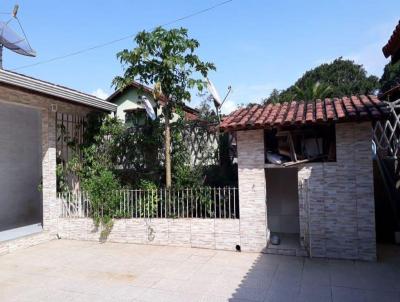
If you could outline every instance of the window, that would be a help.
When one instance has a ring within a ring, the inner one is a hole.
[[[134,110],[126,111],[125,119],[125,123],[130,126],[144,126],[148,124],[148,117],[145,110],[143,109],[138,109]]]
[[[301,163],[310,162],[327,162],[336,161],[336,150],[335,129],[334,125],[315,125],[289,130],[285,130],[273,129],[265,131],[265,160],[267,164],[276,164],[285,166],[289,166]]]

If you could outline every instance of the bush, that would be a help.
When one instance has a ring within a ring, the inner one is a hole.
[[[113,225],[112,219],[120,216],[119,207],[120,201],[116,191],[120,189],[119,184],[112,172],[108,170],[101,170],[98,175],[94,175],[82,181],[82,187],[88,194],[91,203],[94,222],[97,227],[102,226],[102,230],[100,238],[104,240],[107,238],[112,229]]]
[[[140,216],[143,217],[150,217],[154,216],[157,212],[158,202],[159,202],[157,186],[152,182],[151,181],[141,180],[139,184],[139,189],[140,189],[145,191],[143,195],[139,197],[138,203],[139,201],[139,206]],[[152,193],[147,193],[150,192]]]

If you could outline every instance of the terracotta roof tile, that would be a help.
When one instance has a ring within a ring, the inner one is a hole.
[[[295,120],[296,123],[301,123],[303,122],[305,110],[304,109],[305,105],[303,101],[302,101],[298,103],[298,108]]]
[[[287,112],[289,107],[287,102],[286,102],[284,103],[283,103],[279,112],[276,119],[275,118],[274,124],[282,124],[284,121]]]
[[[273,106],[271,111],[264,124],[271,125],[278,115],[281,108],[281,104],[279,103]]]
[[[325,99],[325,104],[326,117],[328,121],[332,121],[335,117],[335,112],[332,101],[331,99]]]
[[[306,111],[305,122],[307,123],[311,123],[315,121],[314,118],[314,111],[315,113],[314,102],[312,101],[308,102],[307,101],[306,107]]]
[[[387,105],[381,101],[375,96],[355,96],[312,101],[298,101],[287,102],[280,104],[254,105],[249,108],[242,108],[235,111],[228,116],[224,118],[220,125],[221,130],[235,130],[254,129],[283,126],[308,123],[307,124],[332,122],[351,121],[374,120],[384,118],[388,112]]]
[[[399,21],[386,45],[382,48],[383,53],[386,58],[395,54],[395,52],[399,50],[400,48],[400,21]]]
[[[263,108],[261,116],[256,120],[255,125],[258,126],[263,125],[265,120],[267,119],[272,109],[273,105],[274,104],[269,104],[266,106],[261,107]]]
[[[284,121],[284,124],[290,124],[293,120],[295,116],[298,106],[297,107],[297,102],[293,101],[292,101],[288,110],[288,112]]]
[[[316,101],[316,118],[317,122],[321,122],[324,121],[324,116],[322,103],[320,99],[319,99],[317,100]]]

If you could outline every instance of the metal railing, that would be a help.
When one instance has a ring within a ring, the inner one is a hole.
[[[115,192],[119,204],[116,210],[116,218],[203,218],[226,219],[239,219],[239,203],[238,188],[230,187],[201,187],[197,188],[165,189],[165,188],[144,190],[140,189],[130,190],[121,190]],[[60,216],[63,218],[77,218],[92,217],[94,211],[90,201],[90,196],[85,192],[76,192],[58,193],[61,204],[61,212]]]

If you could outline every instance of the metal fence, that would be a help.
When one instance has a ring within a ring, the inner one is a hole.
[[[131,190],[122,190],[114,193],[117,198],[116,218],[204,218],[227,219],[239,219],[239,203],[238,188],[228,187],[217,188],[213,187],[202,187],[200,188],[166,189],[143,190],[139,189]],[[68,192],[66,193],[61,193],[57,196],[61,201],[61,217],[66,218],[77,218],[92,217],[94,210],[91,204],[89,194],[82,192],[73,193]],[[101,207],[97,209],[101,216],[102,211]]]

